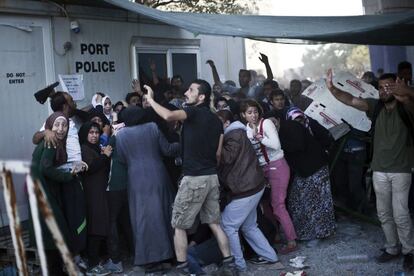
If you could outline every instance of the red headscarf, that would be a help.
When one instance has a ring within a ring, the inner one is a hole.
[[[58,138],[58,141],[56,149],[55,164],[53,165],[59,166],[67,162],[66,142],[67,136],[67,132],[64,138],[65,139],[59,140]],[[45,125],[45,129],[52,130],[54,122],[55,122],[57,118],[63,117],[67,122],[69,128],[69,121],[67,117],[64,113],[60,112],[55,112],[50,115],[46,121]]]

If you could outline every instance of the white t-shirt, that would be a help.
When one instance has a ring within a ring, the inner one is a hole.
[[[82,159],[81,154],[81,149],[78,136],[78,128],[74,118],[72,117],[73,118],[69,118],[69,125],[68,134],[66,142],[66,149],[68,157],[67,162],[68,163],[70,163],[83,160]],[[45,129],[45,124],[43,124],[42,129],[41,127],[40,131],[44,131]]]
[[[263,124],[263,138],[261,142],[264,145],[270,162],[278,160],[284,157],[284,153],[281,146],[277,130],[275,126],[272,121],[268,119],[264,119]],[[264,157],[260,147],[260,142],[254,138],[254,130],[247,123],[246,130],[247,136],[251,142],[258,158],[260,166],[266,165],[267,163]]]

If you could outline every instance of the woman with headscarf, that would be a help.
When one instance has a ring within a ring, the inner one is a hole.
[[[110,98],[109,96],[104,96],[102,100],[103,109],[103,113],[110,123],[112,123],[112,112],[113,112],[111,99]]]
[[[110,122],[104,114],[99,108],[92,108],[88,113],[88,121],[97,123],[98,124],[100,128],[101,134],[99,138],[99,143],[101,147],[107,146],[109,143],[110,138],[111,134],[111,124]]]
[[[322,126],[315,120],[305,115],[305,113],[297,107],[293,106],[287,110],[286,115],[286,120],[294,120],[300,123],[308,130],[310,134],[316,138],[316,139],[325,150],[329,150],[333,142],[333,139],[328,130]]]
[[[98,124],[93,122],[87,122],[81,128],[79,132],[79,140],[81,145],[82,159],[88,166],[88,170],[83,175],[83,185],[86,199],[87,229],[88,236],[87,247],[89,266],[88,275],[102,275],[108,272],[104,267],[99,264],[100,260],[99,255],[101,245],[107,238],[109,231],[109,213],[106,189],[108,182],[110,162],[110,158],[112,151],[112,146],[107,146],[102,149],[102,154],[99,144],[100,128]]]
[[[169,259],[174,256],[172,241],[171,214],[174,195],[168,174],[163,162],[162,155],[175,156],[179,154],[179,143],[169,144],[154,122],[145,123],[145,116],[147,111],[138,107],[129,107],[122,111],[120,115],[126,127],[118,131],[116,146],[120,161],[127,164],[128,170],[128,195],[130,214],[135,248],[134,265],[141,266]]]
[[[67,162],[66,141],[68,129],[68,118],[61,112],[55,112],[48,117],[44,128],[55,132],[57,139],[57,144],[56,148],[52,147],[45,147],[45,143],[42,142],[38,144],[33,153],[32,157],[31,174],[34,180],[39,180],[45,192],[48,201],[61,232],[66,242],[68,242],[68,226],[62,210],[61,186],[71,182],[75,176],[69,172],[64,172],[56,168]],[[62,263],[60,259],[59,253],[55,244],[52,236],[41,215],[39,215],[41,222],[44,246],[46,252],[49,270],[50,275],[62,275]],[[30,224],[31,241],[34,243],[34,238],[33,225]]]
[[[299,240],[315,240],[309,245],[316,243],[317,239],[325,238],[333,234],[335,230],[335,221],[328,166],[326,153],[316,137],[314,137],[306,127],[295,120],[285,120],[278,119],[279,135],[282,147],[285,153],[286,159],[293,173],[293,180],[290,186],[287,202],[288,209],[290,214]]]

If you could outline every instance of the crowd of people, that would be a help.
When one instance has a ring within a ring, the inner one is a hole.
[[[37,98],[49,98],[52,112],[43,127],[33,135],[34,148],[31,175],[41,182],[58,224],[77,266],[88,275],[105,275],[122,272],[125,257],[132,257],[135,270],[148,271],[162,270],[170,264],[177,275],[204,274],[203,266],[217,263],[221,272],[234,275],[247,269],[246,261],[262,265],[278,263],[278,255],[299,251],[301,246],[316,246],[319,241],[335,234],[334,196],[352,209],[363,212],[365,205],[364,175],[371,151],[373,177],[377,211],[386,239],[385,248],[376,260],[385,262],[404,254],[404,269],[413,270],[414,234],[408,206],[414,156],[413,147],[414,90],[409,86],[411,81],[411,64],[402,62],[398,74],[385,73],[378,77],[366,73],[362,79],[379,88],[379,100],[357,98],[333,85],[331,70],[326,77],[327,88],[334,97],[345,104],[366,112],[373,122],[371,133],[361,133],[353,128],[340,148],[328,131],[303,112],[312,101],[300,94],[311,82],[295,80],[290,81],[290,89],[282,90],[274,79],[267,57],[261,53],[260,59],[266,67],[267,78],[257,76],[254,71],[239,70],[239,89],[233,81],[222,82],[213,61],[206,61],[212,70],[214,86],[201,79],[193,80],[188,88],[183,87],[183,79],[177,75],[169,81],[153,74],[153,78],[142,86],[140,80],[133,80],[131,92],[114,104],[109,96],[99,92],[94,95],[90,106],[79,110],[69,93],[44,90]],[[62,275],[64,268],[50,232],[41,220],[50,275]],[[367,141],[371,135],[373,140],[370,152]],[[155,65],[151,62],[151,70],[155,73]]]

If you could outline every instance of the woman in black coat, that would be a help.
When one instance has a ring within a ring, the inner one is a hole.
[[[108,182],[110,163],[110,158],[112,151],[112,146],[107,146],[102,149],[102,154],[99,144],[100,129],[98,124],[93,122],[86,122],[81,128],[79,132],[79,138],[81,146],[82,156],[82,160],[88,165],[88,169],[83,175],[83,185],[85,193],[87,216],[87,230],[88,236],[87,249],[90,268],[89,272],[98,274],[103,272],[105,269],[99,265],[99,251],[101,243],[106,240],[109,230],[109,211],[106,191]]]

